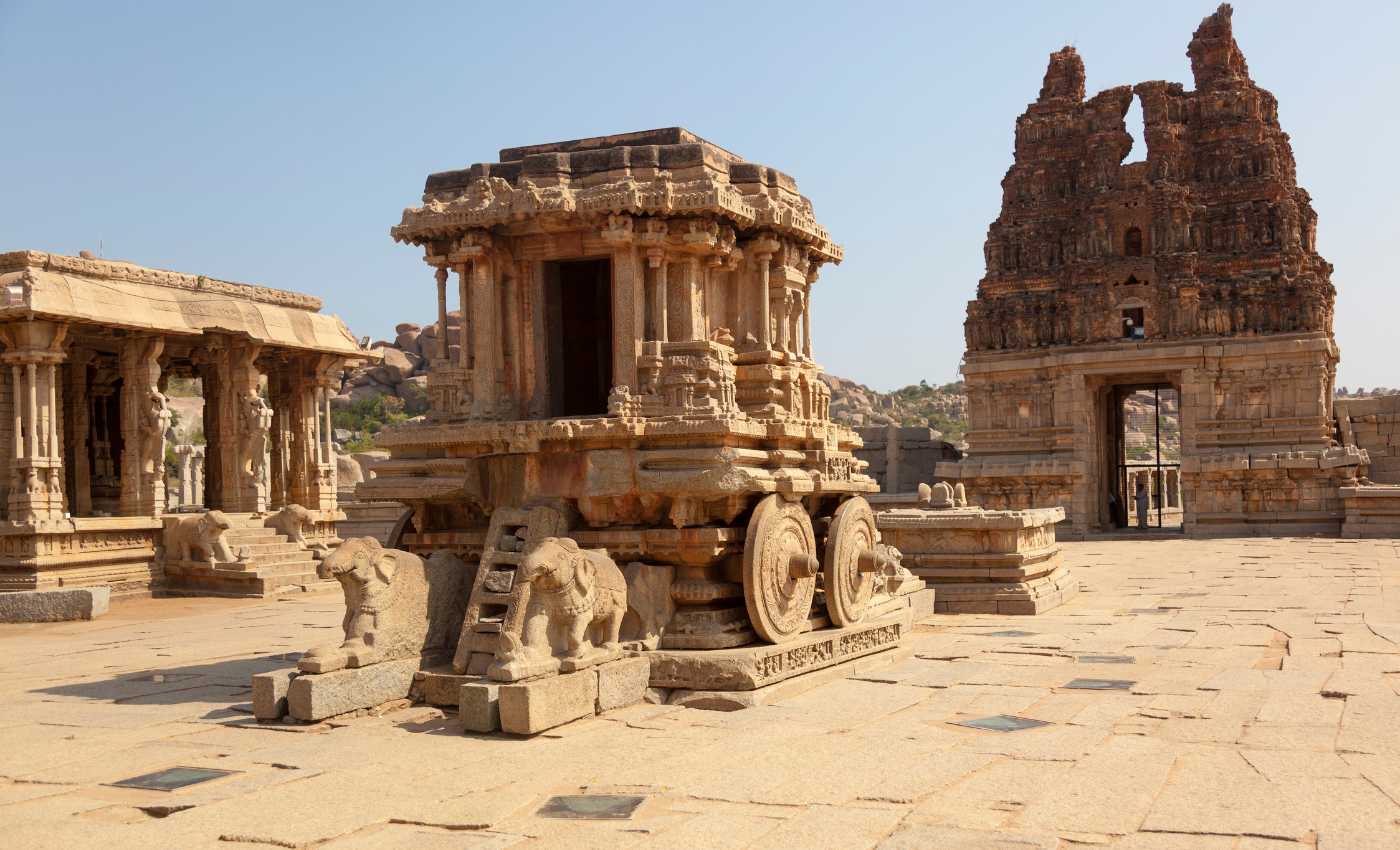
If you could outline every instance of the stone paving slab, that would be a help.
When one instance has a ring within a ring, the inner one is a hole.
[[[1271,850],[1400,846],[1400,565],[1395,541],[1271,540],[1090,541],[1064,547],[1085,592],[1058,609],[1038,616],[934,615],[916,624],[902,656],[738,712],[707,711],[672,705],[638,705],[557,727],[527,740],[464,734],[450,710],[422,705],[388,714],[303,725],[256,723],[249,713],[249,676],[285,668],[336,629],[343,610],[332,594],[308,594],[282,600],[170,599],[120,602],[100,621],[0,626],[0,816],[8,846],[140,848],[321,847],[337,850],[413,848],[654,847],[1113,848],[1117,850]],[[648,798],[629,821],[548,821],[534,814],[552,794],[636,793]],[[109,787],[110,782],[176,765],[233,769],[236,775],[169,793]],[[1048,726],[1016,732],[973,730],[952,723],[997,713],[1048,721]],[[1064,690],[1074,677],[1134,681],[1128,691]],[[1093,663],[1082,655],[1129,655],[1129,664]]]

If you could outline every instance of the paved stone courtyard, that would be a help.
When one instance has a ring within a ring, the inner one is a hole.
[[[8,848],[318,846],[328,848],[624,847],[1043,848],[1063,847],[1362,850],[1400,847],[1400,566],[1392,540],[1263,539],[1210,541],[1096,541],[1066,544],[1066,555],[1085,591],[1065,606],[1041,617],[937,616],[919,625],[910,656],[762,708],[727,713],[645,705],[578,722],[530,740],[463,736],[440,710],[420,707],[319,726],[259,727],[247,713],[249,673],[288,666],[290,656],[332,634],[344,609],[338,595],[314,593],[277,601],[166,599],[124,604],[92,623],[0,626],[0,817]],[[646,795],[630,820],[547,820],[534,814],[551,795],[584,792]],[[233,770],[232,776],[173,792],[120,789],[106,784],[175,765]],[[1050,721],[1050,725],[1014,732],[980,731],[951,722],[1000,714]],[[1067,689],[1075,678],[1128,681],[1126,690]]]

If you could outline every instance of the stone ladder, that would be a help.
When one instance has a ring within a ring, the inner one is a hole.
[[[264,597],[286,592],[304,591],[336,585],[334,580],[324,580],[317,577],[315,560],[310,550],[300,548],[274,529],[262,526],[266,516],[243,513],[227,513],[233,525],[224,535],[231,550],[243,560],[233,563],[217,563],[213,567],[178,562],[166,563],[168,592],[179,595],[203,595],[249,597]]]
[[[560,512],[548,507],[537,507],[532,509],[497,508],[492,515],[479,567],[475,575],[462,630],[453,662],[454,670],[474,675],[484,675],[497,649],[502,631],[519,636],[529,598],[529,585],[519,579],[519,570],[529,549],[544,537],[564,535],[568,525]]]

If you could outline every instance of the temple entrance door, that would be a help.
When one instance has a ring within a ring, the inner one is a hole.
[[[551,417],[606,415],[613,365],[612,268],[608,259],[546,263],[544,274],[549,346],[549,413]]]
[[[1121,529],[1146,530],[1181,530],[1183,515],[1180,472],[1181,454],[1181,426],[1179,392],[1170,384],[1115,386],[1112,391],[1114,463],[1114,482],[1110,485],[1109,512],[1114,526]]]

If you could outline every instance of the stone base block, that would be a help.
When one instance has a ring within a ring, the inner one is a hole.
[[[294,668],[252,675],[252,699],[254,716],[258,721],[275,722],[287,715],[287,694],[289,686],[298,674]]]
[[[501,729],[501,723],[499,699],[501,684],[487,681],[473,681],[460,686],[458,698],[459,719],[464,732],[489,733]]]
[[[650,660],[644,655],[637,657],[627,658],[599,666],[596,670],[598,681],[596,707],[598,713],[641,703],[645,697],[650,675]]]
[[[664,703],[702,710],[731,711],[765,705],[794,697],[831,681],[864,674],[910,658],[913,654],[913,647],[901,646],[893,649],[862,657],[752,690],[734,691],[705,691],[682,689],[668,691],[652,689],[657,698],[665,694]]]
[[[347,669],[321,674],[302,674],[292,680],[287,691],[288,712],[294,719],[312,722],[361,709],[373,707],[392,700],[407,698],[421,662],[416,658],[382,662],[359,668]]]
[[[28,623],[91,620],[108,612],[112,589],[107,586],[12,592],[0,593],[0,623]]]
[[[543,678],[523,683],[502,685],[499,691],[499,711],[502,731],[519,735],[532,735],[577,719],[591,716],[595,713],[598,693],[598,673],[593,669]]]
[[[976,582],[960,583],[938,583],[935,612],[948,614],[967,613],[998,614],[1039,614],[1057,607],[1079,591],[1078,580],[1072,576],[1068,568],[1061,565],[1045,575],[1028,581],[1009,583]]]
[[[478,677],[454,673],[449,670],[436,670],[420,670],[415,676],[412,692],[412,697],[417,701],[440,707],[454,707],[458,705],[462,686],[477,681]]]
[[[905,607],[892,615],[841,629],[825,629],[804,634],[782,645],[763,644],[724,650],[662,650],[646,654],[651,662],[650,687],[705,691],[749,691],[899,646],[912,627],[912,611]]]

